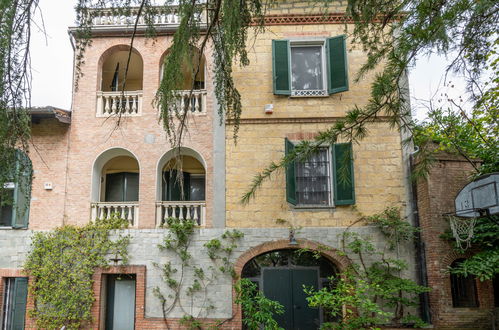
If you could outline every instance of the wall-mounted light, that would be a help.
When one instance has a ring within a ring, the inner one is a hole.
[[[296,241],[295,236],[295,231],[294,229],[290,229],[289,232],[289,245],[297,245],[300,244]]]
[[[268,114],[272,114],[273,112],[273,104],[265,104],[264,109],[265,113]]]

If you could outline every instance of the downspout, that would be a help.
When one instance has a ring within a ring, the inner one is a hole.
[[[428,287],[428,283],[425,244],[421,237],[421,232],[420,230],[415,233],[415,238],[414,242],[416,251],[416,269],[418,277],[418,281],[420,286]],[[421,230],[418,206],[417,186],[416,181],[411,179],[412,181],[411,186],[411,195],[412,193],[411,205],[413,212],[413,216],[414,226]],[[427,323],[431,323],[431,312],[429,304],[429,292],[424,292],[419,295],[420,305],[420,314],[422,320]],[[410,166],[411,174],[414,167],[414,155],[420,150],[416,146],[416,150],[410,154]]]

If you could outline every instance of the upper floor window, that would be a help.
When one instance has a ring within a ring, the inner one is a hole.
[[[106,57],[102,64],[101,91],[107,92],[114,91],[135,91],[142,90],[143,86],[143,62],[141,56],[136,50],[132,49],[131,54],[128,49],[122,49],[121,47],[110,51],[112,52],[104,57]],[[128,66],[128,70],[126,73],[127,64],[129,55],[130,59]]]
[[[97,93],[97,117],[105,117],[121,115],[130,116],[134,116],[141,115],[142,103],[143,75],[143,62],[139,53],[133,48],[130,53],[129,47],[125,46],[116,46],[105,52],[100,61],[101,78],[99,89]]]
[[[344,35],[324,40],[297,41],[289,40],[272,40],[273,67],[273,82],[274,94],[297,96],[324,96],[348,90],[348,73],[345,41]]]
[[[206,61],[205,57],[198,49],[193,47],[193,52],[191,60],[184,59],[180,67],[183,79],[180,82],[177,87],[177,91],[178,103],[176,103],[177,111],[181,113],[186,112],[196,114],[202,114],[206,113]],[[161,61],[160,75],[160,79],[162,79],[164,75],[165,66],[164,64],[169,53],[168,50]]]
[[[29,210],[31,195],[31,188],[32,166],[29,157],[23,152],[17,150],[15,154],[16,161],[12,170],[12,181],[3,183],[4,190],[0,197],[0,227],[27,228],[29,216]]]
[[[158,197],[156,214],[158,227],[166,225],[168,218],[177,218],[183,220],[191,220],[200,225],[205,225],[206,211],[206,174],[205,163],[198,153],[191,149],[187,148],[181,148],[181,154],[177,157],[172,149],[163,156],[158,165],[158,180],[161,180],[158,185],[157,196]]]
[[[320,148],[317,152],[304,161],[296,161],[286,167],[286,193],[287,201],[294,205],[306,207],[314,207],[340,205],[349,205],[355,203],[353,164],[352,149],[350,143],[342,143],[327,147]],[[286,138],[285,143],[285,150],[286,154],[290,153],[294,148],[294,144]]]
[[[464,276],[455,274],[450,274],[453,307],[478,307],[478,301],[476,285],[475,278],[473,275]],[[466,259],[458,259],[451,264],[451,268],[456,266],[460,263]]]
[[[137,226],[138,222],[139,200],[139,165],[137,160],[126,151],[118,149],[112,149],[100,156],[105,157],[107,153],[116,155],[105,162],[100,169],[96,168],[95,170],[100,179],[98,198],[94,198],[94,201],[91,206],[92,212],[91,216],[92,220],[106,218],[116,215],[129,221],[131,226]]]

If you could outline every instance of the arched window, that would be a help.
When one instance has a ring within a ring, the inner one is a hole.
[[[314,329],[319,328],[321,323],[335,321],[330,318],[329,313],[324,313],[320,310],[309,307],[303,287],[303,285],[317,289],[334,285],[329,278],[338,276],[339,272],[337,267],[325,257],[315,255],[314,253],[291,249],[283,249],[268,252],[255,257],[248,262],[243,268],[241,276],[250,280],[263,292],[266,297],[282,304],[285,310],[284,314],[274,316],[279,325],[286,329]]]
[[[453,307],[478,307],[478,302],[476,284],[475,277],[472,275],[465,276],[454,274],[450,274]],[[451,264],[451,269],[457,266],[466,259],[458,259]]]
[[[29,211],[31,196],[32,166],[31,160],[29,158],[25,153],[19,150],[15,150],[15,162],[12,169],[9,171],[11,177],[11,181],[3,182],[4,190],[0,196],[0,227],[24,228],[28,228]]]
[[[137,159],[129,151],[119,148],[113,148],[105,152],[99,156],[94,164],[94,177],[92,185],[92,221],[96,218],[108,218],[114,214],[128,220],[132,226],[136,226],[138,221],[139,193],[139,165]]]
[[[99,61],[101,78],[97,94],[97,117],[107,117],[115,115],[135,116],[141,115],[142,103],[143,75],[143,60],[139,53],[134,49],[130,50],[129,46],[121,45],[113,47],[105,52]]]
[[[206,172],[204,162],[198,153],[191,149],[182,147],[180,151],[180,156],[176,158],[174,149],[167,152],[160,160],[158,166],[158,191],[157,214],[157,225],[161,226],[165,225],[166,221],[170,217],[193,220],[199,225],[204,225],[206,198]]]
[[[178,97],[179,97],[178,110],[181,112],[185,110],[191,113],[197,114],[206,112],[206,86],[205,82],[206,60],[204,55],[202,55],[198,49],[193,47],[193,55],[191,61],[185,60],[181,65],[180,69],[183,75],[183,79],[177,87]],[[161,60],[160,75],[160,81],[164,74],[164,64],[169,52],[167,49]]]
[[[100,90],[104,92],[119,91],[123,91],[123,84],[124,86],[124,91],[138,91],[143,89],[143,60],[139,53],[134,49],[132,49],[131,54],[128,47],[122,46],[117,46],[108,51],[104,56],[101,69],[101,81]],[[128,65],[128,69],[127,73],[126,70],[129,54],[130,56],[130,61]],[[126,83],[125,80],[125,71],[126,72]]]

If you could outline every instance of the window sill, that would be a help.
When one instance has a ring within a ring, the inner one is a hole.
[[[290,98],[316,98],[314,97],[322,98],[329,97],[327,90],[291,90],[291,93]]]
[[[293,210],[300,211],[324,211],[328,210],[332,211],[336,209],[336,207],[335,206],[327,205],[328,206],[322,205],[291,205],[291,209]]]

